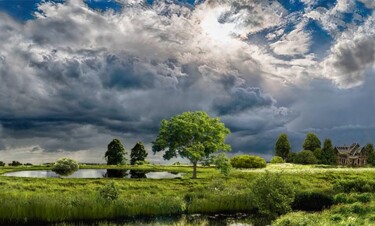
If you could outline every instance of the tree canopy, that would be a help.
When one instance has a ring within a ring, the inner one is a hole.
[[[321,148],[321,142],[317,136],[316,134],[312,133],[308,133],[306,136],[306,138],[303,144],[303,149],[305,150],[309,150],[313,152],[314,151],[319,148]]]
[[[105,153],[105,159],[107,160],[107,164],[110,165],[112,165],[125,164],[127,159],[126,160],[125,154],[126,156],[126,151],[120,140],[116,139],[113,139],[108,145],[107,150]]]
[[[373,144],[370,143],[366,145],[365,148],[368,154],[368,158],[367,163],[373,166],[375,165],[375,153]]]
[[[318,162],[318,161],[313,152],[309,150],[303,150],[303,151],[296,153],[295,154],[292,161],[297,164],[317,164]]]
[[[279,137],[277,141],[276,140],[275,149],[275,156],[279,156],[283,158],[284,160],[287,158],[290,151],[291,147],[290,143],[289,143],[287,134],[283,133],[279,135]]]
[[[167,160],[179,156],[189,159],[192,164],[193,162],[193,178],[196,178],[196,171],[197,163],[209,157],[213,153],[220,150],[225,151],[230,151],[231,149],[230,145],[225,144],[225,138],[231,132],[220,120],[219,118],[211,118],[206,112],[200,111],[194,112],[185,112],[179,115],[174,116],[169,120],[162,120],[157,138],[153,143],[153,147],[152,148],[154,153],[166,150],[165,151],[163,158]]]
[[[52,168],[52,171],[62,176],[68,176],[70,175],[79,169],[79,165],[78,164],[75,160],[67,158],[62,158],[55,162],[55,163]]]
[[[142,142],[138,142],[131,150],[130,159],[131,157],[130,161],[131,165],[140,164],[140,163],[144,163],[145,160],[148,155],[147,151],[146,151],[144,146]]]
[[[335,165],[336,163],[336,156],[332,142],[330,139],[325,139],[324,142],[320,160],[321,164],[330,165]]]

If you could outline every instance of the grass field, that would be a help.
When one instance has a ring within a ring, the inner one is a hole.
[[[256,211],[251,199],[251,187],[253,180],[267,171],[273,173],[278,173],[285,179],[292,183],[297,193],[305,192],[319,192],[331,196],[335,201],[335,205],[329,209],[322,212],[309,213],[293,212],[283,216],[275,221],[275,225],[301,225],[295,222],[308,222],[302,225],[330,225],[334,224],[357,225],[369,224],[375,220],[375,201],[373,193],[375,192],[375,168],[334,168],[323,166],[307,166],[288,164],[270,164],[265,169],[247,170],[233,170],[229,177],[222,176],[216,169],[209,167],[198,167],[198,179],[190,179],[192,169],[188,166],[158,166],[150,165],[131,167],[138,169],[153,171],[172,171],[185,173],[182,179],[114,179],[110,178],[96,179],[40,178],[21,178],[0,176],[0,222],[58,222],[84,220],[114,219],[138,216],[166,216],[199,213],[203,214],[222,213],[252,213]],[[119,191],[119,198],[112,202],[106,202],[100,198],[99,191],[103,186],[114,181]],[[44,166],[22,166],[20,167],[0,167],[0,174],[7,172],[20,170],[49,169]],[[108,166],[81,166],[81,168],[108,168]],[[130,166],[111,166],[117,169],[130,169]]]

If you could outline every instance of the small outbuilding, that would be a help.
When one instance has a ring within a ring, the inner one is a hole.
[[[335,147],[336,159],[336,161],[337,165],[352,166],[364,166],[367,164],[368,154],[365,148],[366,147],[360,147],[359,143],[355,143],[349,146],[339,146]]]

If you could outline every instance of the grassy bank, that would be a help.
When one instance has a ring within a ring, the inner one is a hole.
[[[318,192],[334,197],[340,194],[369,193],[370,201],[366,201],[367,206],[375,206],[372,202],[373,198],[372,194],[375,190],[375,168],[365,168],[352,169],[344,168],[327,168],[320,166],[299,166],[287,164],[268,165],[266,169],[250,170],[234,170],[228,178],[224,177],[214,168],[198,168],[198,179],[191,180],[191,167],[179,166],[138,166],[137,169],[153,171],[167,171],[182,172],[186,175],[181,179],[106,179],[29,178],[0,177],[0,222],[24,222],[39,221],[52,222],[78,220],[111,219],[139,216],[163,216],[178,215],[184,213],[232,213],[237,212],[252,213],[256,211],[252,202],[251,190],[252,182],[266,171],[280,173],[284,179],[292,183],[297,194],[305,192]],[[99,190],[112,181],[116,182],[119,192],[119,198],[109,203],[100,198]],[[348,205],[348,214],[352,211],[350,206],[356,204],[357,200],[352,203],[340,202],[336,201],[335,206],[321,213],[323,216],[334,215],[333,211],[337,208]],[[36,166],[34,167],[18,167],[0,168],[0,173],[17,170],[48,169],[48,167]],[[301,212],[297,212],[282,217],[280,221],[290,216],[294,219]],[[318,213],[306,214],[313,219],[320,218]],[[80,168],[108,168],[105,166],[84,166]],[[111,168],[129,169],[129,167],[121,167],[115,166]],[[277,225],[285,225],[279,221],[277,221]],[[344,215],[341,220],[347,220]]]

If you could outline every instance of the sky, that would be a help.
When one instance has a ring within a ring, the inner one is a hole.
[[[156,138],[160,121],[186,111],[204,110],[212,117],[219,117],[231,131],[226,141],[232,146],[232,154],[245,153],[259,155],[269,160],[273,154],[274,143],[280,133],[287,133],[294,151],[300,151],[307,132],[315,132],[321,140],[329,137],[335,145],[375,143],[375,0],[198,0],[194,1],[150,0],[60,0],[52,1],[30,0],[0,0],[0,160],[7,162],[14,160],[34,163],[51,162],[61,157],[71,157],[83,162],[101,162],[108,143],[114,138],[119,138],[129,152],[138,140],[144,142],[149,152],[149,159],[155,163],[164,163],[160,154],[151,154],[151,142]]]

